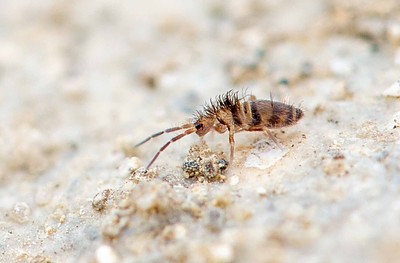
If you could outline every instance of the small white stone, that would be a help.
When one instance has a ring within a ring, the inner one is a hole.
[[[394,44],[398,44],[400,41],[400,23],[392,21],[392,22],[389,23],[387,30],[389,38]]]
[[[181,239],[185,237],[187,234],[187,228],[185,226],[181,225],[177,225],[175,231],[176,229],[176,237],[177,239]]]
[[[10,214],[11,218],[15,221],[19,223],[24,223],[28,221],[29,220],[30,212],[30,207],[24,202],[19,202],[15,204]]]
[[[136,157],[131,157],[130,160],[131,168],[130,166],[131,170],[136,170],[141,167],[142,164],[140,159]]]
[[[105,245],[101,245],[96,251],[96,259],[98,263],[115,263],[119,261],[116,253],[112,247]]]
[[[263,187],[258,187],[256,190],[257,193],[261,196],[266,196],[267,194],[267,192],[265,188]]]
[[[236,176],[229,177],[228,181],[229,185],[233,186],[238,184],[239,182],[239,177],[235,175]]]
[[[341,58],[336,58],[331,61],[330,66],[331,71],[336,75],[349,75],[353,72],[354,68],[352,64],[351,64],[349,60]]]
[[[167,226],[163,231],[163,236],[168,239],[173,240],[181,239],[185,237],[187,233],[187,229],[184,225],[178,224],[177,225]]]
[[[212,247],[210,253],[211,251],[212,258],[212,262],[232,262],[233,258],[233,251],[232,246],[231,246],[227,244],[219,244],[217,245]]]
[[[86,207],[85,206],[81,206],[79,210],[79,215],[82,216],[83,216],[87,214]]]
[[[392,84],[389,88],[386,89],[383,93],[384,96],[393,97],[400,97],[400,81],[396,81],[396,82]]]
[[[150,194],[143,196],[136,200],[137,209],[138,208],[143,211],[146,211],[154,207],[157,202],[157,195],[148,193]]]
[[[106,189],[100,192],[95,195],[92,201],[92,206],[95,210],[100,211],[101,211],[107,207],[108,200],[111,198],[112,194],[113,193],[111,189]]]

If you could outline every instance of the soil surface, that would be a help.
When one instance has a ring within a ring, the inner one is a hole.
[[[83,1],[18,0],[0,2],[0,262],[309,262],[398,262],[400,255],[400,7],[398,0],[314,0],[293,2],[289,0],[186,1]],[[177,133],[164,134],[136,148],[136,144],[154,133],[192,121],[193,114],[206,102],[230,90],[251,94],[261,99],[284,101],[304,110],[304,118],[294,126],[271,130],[279,144],[261,132],[242,132],[235,135],[235,159],[230,163],[228,134],[209,133],[201,140],[195,133],[177,141],[164,150],[147,173],[142,172],[156,152]]]

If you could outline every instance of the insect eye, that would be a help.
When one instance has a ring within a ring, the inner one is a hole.
[[[199,123],[200,124],[196,124],[195,127],[198,131],[199,130],[203,128],[203,124]]]

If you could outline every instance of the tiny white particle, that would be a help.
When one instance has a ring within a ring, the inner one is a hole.
[[[393,97],[400,97],[400,81],[396,81],[396,82],[392,84],[389,88],[386,89],[383,93],[384,96]]]
[[[118,262],[118,257],[113,248],[109,246],[105,245],[101,245],[101,246],[97,248],[96,253],[96,259],[98,263],[114,263]]]

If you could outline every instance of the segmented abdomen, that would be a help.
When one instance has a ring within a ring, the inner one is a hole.
[[[257,100],[253,101],[245,101],[241,106],[243,114],[245,120],[241,122],[248,124],[252,128],[262,127],[273,128],[279,128],[292,125],[296,123],[296,122],[303,117],[303,111],[299,108],[297,108],[287,104],[279,102],[272,102],[269,100]],[[234,119],[235,124],[237,125],[234,112],[232,112]],[[238,113],[237,116],[241,116]]]

